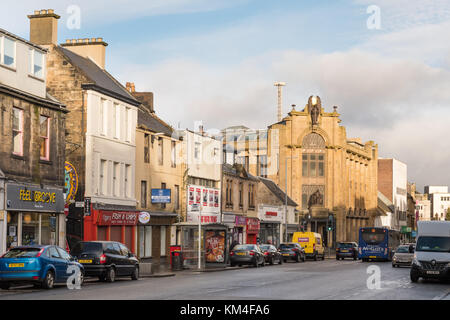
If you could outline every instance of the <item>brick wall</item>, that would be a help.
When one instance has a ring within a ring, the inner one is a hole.
[[[393,202],[393,160],[391,159],[378,159],[378,190],[392,202]]]

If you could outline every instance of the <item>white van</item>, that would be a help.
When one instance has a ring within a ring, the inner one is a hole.
[[[410,274],[411,282],[417,282],[420,277],[425,278],[450,279],[450,221],[418,221],[418,233],[415,252]]]

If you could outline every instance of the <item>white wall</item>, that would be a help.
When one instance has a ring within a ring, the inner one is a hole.
[[[135,134],[137,122],[137,108],[110,97],[104,95],[94,91],[88,90],[87,95],[87,122],[86,145],[86,187],[85,196],[92,198],[92,203],[101,202],[110,204],[132,206],[136,206],[135,189],[135,159],[136,155]],[[100,170],[101,160],[107,160],[107,173],[104,178],[107,182],[106,194],[102,196],[100,185]],[[119,164],[118,185],[118,195],[113,195],[113,171],[115,162]],[[116,104],[119,111],[116,115],[118,120],[117,130],[118,134],[114,136],[113,132],[114,104]],[[128,179],[129,193],[127,197],[125,195],[125,181],[126,165],[129,165],[130,175]],[[105,100],[103,114],[105,120],[103,120],[100,114],[102,99]],[[106,130],[101,130],[102,124],[106,124]],[[126,116],[125,112],[128,107],[128,115]]]
[[[445,220],[447,210],[450,206],[450,193],[435,193],[431,195],[430,196],[430,197],[432,205],[432,217],[434,218],[437,213],[439,220]]]
[[[448,193],[448,186],[425,186],[425,193],[429,194],[438,193]]]
[[[407,165],[404,163],[393,158],[393,203],[395,207],[396,211],[405,212],[407,211]],[[398,221],[398,226],[393,227],[399,228],[402,226],[406,226],[407,224],[406,220]]]
[[[42,80],[38,80],[29,76],[30,72],[30,57],[29,48],[35,48],[25,42],[12,38],[9,39],[15,40],[16,47],[15,54],[15,65],[12,69],[8,67],[3,67],[0,62],[0,83],[1,83],[37,96],[44,98],[46,97],[46,69],[45,54],[44,57],[44,72]],[[0,57],[2,50],[3,37],[5,35],[0,31]],[[40,52],[45,53],[45,50]]]
[[[430,200],[417,200],[416,203],[416,209],[419,213],[419,220],[426,221],[430,221],[431,219],[431,204]]]

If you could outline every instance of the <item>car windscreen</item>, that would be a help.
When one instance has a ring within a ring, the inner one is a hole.
[[[386,236],[386,232],[383,231],[383,229],[368,229],[361,232],[362,238],[364,242],[370,245],[377,245],[381,243],[385,240]]]
[[[396,251],[398,253],[407,253],[411,252],[409,250],[409,246],[399,246]]]
[[[235,250],[256,250],[256,246],[254,245],[237,245],[232,249]]]
[[[295,244],[281,244],[280,247],[281,250],[286,249],[290,249],[295,248]]]
[[[269,250],[273,247],[271,245],[260,245],[261,250]]]
[[[6,258],[27,258],[36,257],[39,252],[40,252],[41,248],[14,248],[16,249],[12,249],[6,253],[3,257]]]
[[[354,247],[353,246],[353,244],[351,243],[339,243],[338,246],[338,248],[346,249]]]
[[[426,236],[422,236],[418,239],[415,251],[436,252],[450,252],[450,237],[444,237]]]
[[[70,254],[74,256],[78,256],[82,253],[95,254],[101,254],[103,251],[102,244],[97,242],[78,242],[71,251]]]

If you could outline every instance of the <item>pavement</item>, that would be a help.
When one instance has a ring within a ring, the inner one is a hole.
[[[450,300],[449,284],[436,281],[425,281],[421,280],[417,283],[412,283],[409,278],[409,268],[393,268],[389,262],[364,263],[360,261],[327,259],[323,261],[289,262],[283,264],[256,268],[252,267],[243,267],[225,268],[226,272],[200,272],[193,270],[172,272],[175,276],[143,278],[133,282],[129,277],[110,283],[100,282],[96,279],[88,279],[79,290],[69,290],[64,284],[52,290],[37,289],[32,287],[21,287],[6,291],[0,289],[0,300],[31,300],[48,299],[53,300],[118,299],[122,300],[129,299],[140,300],[144,299],[161,300],[265,300],[269,299],[282,300],[333,300],[337,299],[352,300]]]

